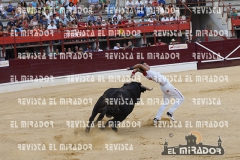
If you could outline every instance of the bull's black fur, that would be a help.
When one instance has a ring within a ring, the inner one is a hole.
[[[141,83],[137,82],[132,82],[129,84],[125,84],[120,88],[111,88],[105,91],[103,95],[99,98],[93,109],[91,117],[89,119],[89,123],[85,131],[88,132],[90,131],[90,127],[95,118],[98,113],[101,113],[95,122],[95,125],[97,122],[102,120],[104,116],[105,115],[109,116],[110,115],[114,117],[114,118],[108,121],[104,126],[108,126],[111,120],[114,124],[112,127],[113,130],[117,131],[116,127],[118,122],[121,122],[133,111],[135,103],[137,103],[141,95],[141,93],[146,91],[146,89],[141,87]],[[107,104],[107,101],[105,100],[111,98],[116,99],[120,98],[122,98],[125,100],[130,99],[127,101],[123,101],[127,103],[129,104],[127,104],[121,105],[123,104],[118,105],[118,104],[111,105]]]

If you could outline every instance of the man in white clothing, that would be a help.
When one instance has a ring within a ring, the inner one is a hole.
[[[121,48],[120,43],[116,43],[116,46],[114,46],[113,50],[117,50],[122,49],[122,46]]]
[[[50,25],[48,25],[47,29],[51,30],[52,29],[57,29],[56,24],[55,26],[54,21],[51,21]]]
[[[150,68],[148,64],[143,61],[141,64],[137,64],[132,67],[128,67],[127,70],[133,70],[131,77],[133,77],[134,76],[136,72],[141,72],[147,79],[155,81],[157,83],[159,83],[161,89],[164,95],[163,96],[164,102],[160,107],[158,112],[154,119],[154,123],[155,123],[162,118],[161,117],[165,109],[169,103],[171,97],[175,99],[175,103],[172,106],[168,111],[167,114],[170,119],[174,121],[173,112],[183,103],[184,99],[184,97],[179,90],[178,90],[170,83],[166,77],[158,72],[150,70]]]

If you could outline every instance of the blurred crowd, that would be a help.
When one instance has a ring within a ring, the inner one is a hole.
[[[144,2],[141,0],[137,0],[134,4],[132,0],[126,0],[125,7],[119,9],[119,0],[89,0],[89,4],[87,7],[81,4],[81,1],[73,0],[59,0],[55,1],[51,0],[34,0],[31,2],[27,3],[23,0],[17,4],[15,7],[10,0],[9,4],[7,6],[3,6],[0,0],[0,14],[2,18],[8,20],[7,26],[4,26],[0,21],[0,36],[9,36],[11,32],[20,32],[30,30],[38,31],[39,30],[62,29],[76,29],[80,27],[92,27],[99,26],[103,29],[110,25],[113,26],[127,24],[131,24],[143,22],[163,22],[165,24],[177,23],[178,20],[183,21],[180,23],[184,23],[185,17],[180,15],[176,16],[180,13],[176,13],[175,8],[172,4],[166,5],[165,0],[147,0]],[[103,13],[107,14],[109,18],[103,18]],[[136,20],[135,18],[137,15],[140,19]],[[86,16],[86,20],[82,19]]]

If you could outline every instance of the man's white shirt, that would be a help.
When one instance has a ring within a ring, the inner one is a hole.
[[[152,4],[152,1],[151,0],[149,1],[145,1],[145,7],[146,5],[147,7],[148,3]]]
[[[129,2],[131,1],[127,1],[126,4],[126,6],[134,6],[134,5],[133,1]]]
[[[178,18],[176,16],[175,18],[171,17],[170,20],[171,21],[178,20]]]
[[[47,1],[46,4],[47,4],[51,7],[54,7],[55,6],[55,2],[53,1],[49,2],[51,1]]]
[[[121,49],[121,47],[115,46],[114,46],[113,50],[117,50]]]
[[[140,2],[136,1],[135,4],[135,5],[139,7],[141,5],[143,5],[143,2],[140,0]]]
[[[170,20],[169,19],[167,16],[165,20],[164,16],[161,20],[162,22],[166,22]]]
[[[122,17],[119,13],[117,16],[115,14],[112,18],[112,22],[115,16],[116,17],[118,22],[119,21],[123,18]]]
[[[57,29],[56,25],[51,26],[53,25],[48,25],[47,29]]]

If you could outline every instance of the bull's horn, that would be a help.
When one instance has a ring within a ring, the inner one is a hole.
[[[142,85],[141,86],[141,87],[149,91],[153,90],[153,88],[151,88],[151,89]]]

